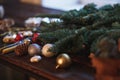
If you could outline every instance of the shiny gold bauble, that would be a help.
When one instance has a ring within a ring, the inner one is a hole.
[[[61,54],[58,56],[56,61],[57,63],[56,69],[59,68],[63,68],[68,67],[71,63],[71,59],[68,54],[64,53],[62,54]]]
[[[30,44],[32,42],[29,38],[25,38],[27,39],[24,39],[23,43],[24,41],[24,44]]]
[[[46,57],[51,57],[55,55],[56,54],[48,50],[53,47],[53,44],[48,44],[50,43],[46,44],[45,44],[42,49],[42,55],[44,55]]]

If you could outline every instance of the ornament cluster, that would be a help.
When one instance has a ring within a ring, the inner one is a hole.
[[[43,57],[47,57],[47,58],[56,56],[57,55],[56,62],[57,64],[56,69],[59,68],[63,68],[68,67],[71,63],[72,62],[70,57],[69,55],[64,53],[59,55],[55,53],[51,52],[50,49],[55,45],[48,43],[44,45],[41,45],[39,41],[38,43],[36,39],[38,36],[39,35],[41,34],[39,33],[33,33],[33,35],[29,35],[29,38],[27,34],[27,38],[26,38],[21,34],[17,34],[17,35],[13,34],[12,36],[13,36],[15,35],[15,36],[14,40],[13,37],[9,38],[11,37],[8,38],[12,39],[13,39],[13,42],[10,41],[12,40],[9,40],[5,42],[4,39],[6,39],[6,35],[3,39],[3,42],[8,43],[10,44],[0,48],[0,52],[1,50],[2,54],[6,54],[9,53],[14,52],[16,56],[22,56],[20,57],[28,55],[31,57],[30,60],[31,63],[35,62],[39,62],[42,58]]]

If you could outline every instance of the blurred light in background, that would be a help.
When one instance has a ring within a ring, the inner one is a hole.
[[[80,9],[80,8],[84,6],[79,4],[78,5],[78,0],[42,0],[42,6],[45,7],[56,9],[63,10],[67,11],[65,10],[76,9]]]
[[[77,9],[78,10],[84,6],[86,4],[90,3],[94,3],[98,5],[98,7],[106,4],[111,4],[120,3],[120,0],[42,0],[42,6],[45,7],[56,9],[67,11],[73,9]]]

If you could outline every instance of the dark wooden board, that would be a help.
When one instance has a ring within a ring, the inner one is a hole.
[[[32,63],[29,61],[30,57],[31,56],[25,56],[19,57],[17,56],[13,53],[8,53],[10,54],[2,55],[1,53],[0,58],[0,59],[5,61],[13,65],[21,68],[33,73],[34,74],[38,75],[36,76],[41,76],[48,79],[55,80],[80,80],[78,79],[85,80],[93,80],[94,78],[94,73],[93,68],[90,67],[83,64],[78,63],[74,62],[71,65],[71,66],[65,69],[55,69],[56,64],[56,60],[55,57],[51,58],[47,58],[43,57],[41,61],[37,63]],[[82,62],[84,63],[83,59]]]

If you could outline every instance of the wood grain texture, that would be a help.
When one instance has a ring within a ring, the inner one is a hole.
[[[39,76],[41,76],[48,79],[53,80],[80,80],[78,79],[85,80],[93,80],[94,78],[94,73],[93,69],[89,67],[82,64],[75,63],[71,63],[73,64],[68,68],[64,69],[57,69],[57,70],[55,69],[56,63],[55,57],[51,58],[47,58],[43,57],[41,61],[37,63],[32,63],[29,61],[30,57],[31,56],[24,56],[20,57],[16,56],[15,55],[14,53],[10,53],[5,55],[0,55],[0,59],[8,62],[11,64],[24,69],[33,73]]]

